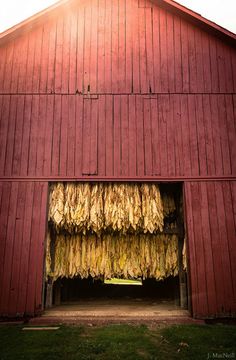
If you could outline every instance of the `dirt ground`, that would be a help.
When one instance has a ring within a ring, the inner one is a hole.
[[[57,317],[75,316],[84,317],[127,317],[125,318],[142,317],[153,318],[158,316],[165,317],[173,316],[178,317],[189,316],[189,312],[187,310],[183,310],[172,301],[157,301],[153,299],[146,300],[142,299],[88,299],[77,302],[72,302],[59,305],[45,311],[43,316],[50,317],[50,316]]]

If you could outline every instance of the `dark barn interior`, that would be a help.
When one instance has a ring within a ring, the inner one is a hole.
[[[55,291],[59,285],[61,288],[61,302],[63,303],[84,300],[88,299],[93,300],[106,298],[109,299],[120,299],[125,298],[126,300],[131,299],[156,299],[156,301],[168,301],[166,300],[174,301],[177,305],[179,302],[179,281],[178,276],[172,277],[159,281],[150,278],[150,279],[143,280],[142,285],[126,285],[106,284],[103,280],[99,279],[98,280],[94,279],[90,276],[89,278],[85,279],[76,278],[72,279],[63,278],[56,281],[54,285],[54,304],[55,302]]]

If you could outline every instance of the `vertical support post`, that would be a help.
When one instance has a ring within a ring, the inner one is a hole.
[[[187,309],[187,290],[186,273],[183,269],[183,258],[182,254],[184,239],[180,237],[179,236],[178,245],[178,257],[179,275],[179,283],[180,301],[180,307],[184,309]]]
[[[188,304],[187,297],[187,278],[186,273],[183,268],[183,256],[182,251],[183,253],[184,237],[184,231],[183,214],[183,210],[181,206],[181,200],[180,198],[181,194],[178,194],[180,195],[176,197],[177,217],[177,223],[179,235],[178,238],[178,257],[179,279],[179,285],[180,303],[180,307],[183,309],[187,309]]]
[[[45,307],[46,309],[52,307],[53,299],[53,283],[52,279],[49,279],[46,285],[46,300]]]
[[[55,305],[60,305],[61,301],[61,285],[60,280],[57,280],[54,284],[54,299]]]
[[[46,309],[52,307],[53,303],[53,282],[54,284],[53,278],[49,277],[47,282],[46,285],[46,296],[45,307]],[[50,230],[49,228],[50,234],[50,239],[51,237],[50,246],[51,265],[51,270],[54,271],[55,261],[55,238],[54,233],[51,228]]]

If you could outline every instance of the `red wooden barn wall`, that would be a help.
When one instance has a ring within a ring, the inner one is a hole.
[[[186,182],[184,186],[185,194],[185,206],[187,214],[187,224],[188,252],[190,267],[190,273],[193,315],[196,317],[219,316],[231,316],[236,313],[236,224],[236,181],[202,181],[200,182]]]
[[[42,304],[42,287],[45,233],[47,214],[47,207],[48,187],[46,182],[15,181],[13,182],[0,182],[0,225],[1,229],[0,238],[0,283],[1,287],[0,298],[0,312],[1,316],[15,316],[32,315],[41,310]]]
[[[4,95],[0,104],[2,123],[0,137],[1,144],[0,163],[0,175],[4,176],[57,177],[79,177],[89,174],[108,177],[128,176],[132,177],[149,176],[175,177],[236,176],[236,143],[235,116],[236,96],[229,94],[160,94],[150,96],[140,95],[100,95],[92,99],[81,96],[63,95]]]
[[[71,5],[57,11],[31,30],[0,45],[0,135],[1,225],[0,314],[9,315],[38,312],[42,301],[43,245],[45,237],[48,181],[59,179],[80,179],[84,177],[110,179],[123,179],[184,180],[188,242],[193,314],[197,317],[217,316],[236,312],[235,279],[235,233],[236,129],[235,125],[236,91],[236,50],[219,39],[194,26],[178,16],[159,8],[150,1],[134,0],[90,0],[86,1],[71,1]],[[219,288],[223,278],[225,290],[219,294]]]
[[[1,50],[0,87],[0,93],[42,93],[73,94],[77,91],[81,93],[119,94],[174,93],[236,93],[236,50],[214,37],[177,16],[157,7],[149,1],[141,0],[85,0],[77,1],[68,8],[64,8],[53,17],[28,33],[4,45]]]

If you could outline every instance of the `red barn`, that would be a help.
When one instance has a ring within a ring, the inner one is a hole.
[[[0,35],[0,231],[0,316],[36,315],[43,310],[43,279],[48,206],[48,190],[50,181],[108,181],[178,183],[183,189],[187,252],[190,312],[193,317],[204,318],[236,315],[236,65],[235,35],[171,0],[71,0],[60,2]]]

